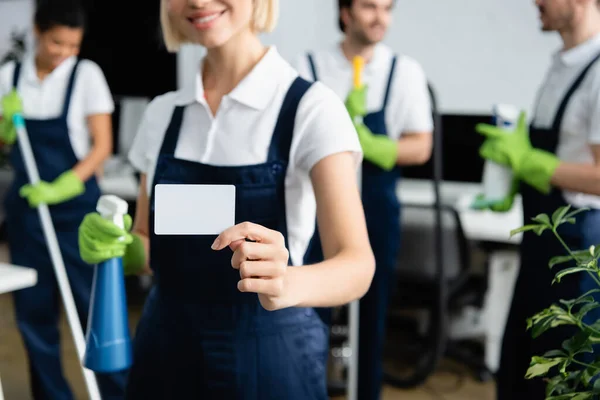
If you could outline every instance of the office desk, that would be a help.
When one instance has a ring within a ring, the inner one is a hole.
[[[443,181],[440,185],[440,196],[443,205],[452,207],[458,211],[467,239],[477,241],[487,241],[499,243],[514,244],[519,244],[523,235],[519,234],[510,239],[510,231],[523,225],[521,199],[520,195],[516,196],[513,208],[508,213],[499,213],[471,209],[470,205],[477,194],[481,192],[481,185],[479,184]],[[422,180],[403,179],[398,185],[397,190],[398,197],[403,205],[424,206],[432,206],[435,201],[434,185],[432,181]]]
[[[16,291],[25,288],[33,286],[37,283],[37,272],[30,268],[26,268],[3,263],[0,263],[0,294]]]
[[[449,335],[452,339],[483,338],[485,345],[485,362],[490,371],[495,372],[499,365],[502,338],[519,268],[519,258],[517,247],[523,236],[519,234],[510,238],[510,231],[523,225],[522,216],[522,205],[520,195],[516,198],[512,210],[506,213],[498,213],[470,209],[470,205],[475,197],[481,190],[481,185],[477,184],[454,182],[441,182],[440,187],[441,204],[454,208],[458,213],[466,238],[476,242],[484,241],[502,244],[503,249],[493,250],[488,253],[488,287],[482,309],[471,307],[465,308],[461,314],[452,316],[449,327]],[[433,206],[435,199],[434,187],[431,181],[404,179],[398,184],[397,195],[404,206]]]
[[[10,264],[0,263],[0,295],[33,286],[37,283],[37,272],[33,269],[15,266]],[[0,383],[0,400],[4,399],[1,382]]]

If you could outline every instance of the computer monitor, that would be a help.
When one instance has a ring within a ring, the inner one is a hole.
[[[479,149],[485,139],[475,131],[475,126],[479,123],[491,123],[492,115],[462,115],[446,114],[441,117],[442,129],[443,169],[443,180],[470,183],[481,183],[484,161],[479,155]],[[418,166],[408,166],[402,167],[402,174],[403,178],[422,179],[433,179],[433,162],[431,158],[426,164]]]

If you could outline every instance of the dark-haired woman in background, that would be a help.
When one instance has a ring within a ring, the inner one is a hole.
[[[0,68],[0,140],[13,146],[10,159],[14,172],[14,180],[5,200],[7,230],[12,263],[37,269],[38,281],[36,286],[16,292],[14,299],[17,323],[23,338],[29,359],[32,392],[35,399],[68,400],[74,398],[61,368],[58,322],[60,298],[51,261],[36,208],[41,202],[49,205],[80,319],[85,326],[87,318],[93,274],[93,270],[80,259],[78,247],[78,228],[85,214],[94,211],[100,192],[96,179],[99,170],[112,151],[112,136],[111,115],[115,107],[102,70],[95,63],[77,58],[84,31],[84,13],[81,6],[71,1],[50,1],[39,4],[35,16],[36,49],[20,63],[10,62]],[[11,117],[16,113],[23,114],[42,182],[33,186],[29,182]],[[122,398],[126,373],[97,377],[104,400]]]

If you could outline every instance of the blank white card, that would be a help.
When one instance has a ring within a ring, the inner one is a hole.
[[[160,184],[155,186],[155,220],[154,233],[158,235],[217,235],[235,224],[235,185],[196,185],[174,184]]]

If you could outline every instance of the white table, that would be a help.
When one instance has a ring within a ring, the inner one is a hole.
[[[492,372],[496,371],[499,365],[501,343],[519,268],[519,256],[516,248],[492,251],[489,255],[488,289],[485,298],[483,309],[467,308],[460,317],[453,318],[449,327],[449,334],[453,339],[474,338],[483,338],[485,342],[485,363]],[[481,185],[469,183],[451,182],[442,182],[440,186],[440,195],[442,204],[453,207],[458,213],[466,238],[473,241],[484,241],[517,246],[523,238],[521,234],[510,237],[510,231],[523,225],[521,196],[517,196],[510,212],[500,213],[470,209],[474,197],[481,192]],[[435,199],[434,187],[432,181],[404,179],[398,185],[397,194],[403,205],[424,206],[433,206]]]
[[[513,208],[508,213],[499,213],[471,209],[470,205],[477,194],[481,192],[481,185],[471,183],[451,182],[445,181],[440,184],[440,196],[443,204],[454,207],[459,213],[461,221],[466,237],[471,240],[519,244],[523,235],[516,235],[510,239],[510,231],[523,225],[522,218],[521,195],[516,196]],[[434,205],[435,197],[433,182],[426,180],[418,180],[404,179],[398,184],[397,194],[402,204],[420,206]]]
[[[30,268],[26,268],[8,264],[0,263],[0,294],[11,292],[30,287],[36,285],[37,281],[37,272]],[[0,400],[4,399],[1,383],[0,381]]]

